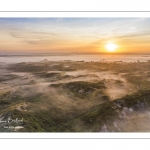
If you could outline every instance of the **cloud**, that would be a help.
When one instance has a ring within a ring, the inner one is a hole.
[[[22,42],[32,45],[48,45],[52,42],[49,40],[39,40],[35,39],[37,40],[31,39],[33,40],[23,40]]]
[[[150,31],[148,32],[143,33],[129,34],[122,35],[118,36],[115,36],[115,38],[126,39],[127,38],[131,38],[129,39],[134,38],[139,37],[137,38],[145,36],[150,36]]]
[[[20,34],[19,34],[15,32],[10,32],[10,35],[14,38],[26,38]]]
[[[58,36],[54,33],[49,33],[51,32],[45,33],[47,32],[42,32],[38,31],[40,32],[33,31],[29,32],[31,31],[24,32],[26,31],[11,31],[13,32],[9,32],[9,33],[11,37],[16,39],[20,39],[20,43],[25,43],[31,45],[46,45],[44,46],[52,44],[55,40],[56,42],[56,37],[55,39],[54,41],[53,35],[54,37]],[[19,42],[18,40],[17,42]]]

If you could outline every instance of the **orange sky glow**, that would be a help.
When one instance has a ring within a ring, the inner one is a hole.
[[[0,41],[0,52],[31,52],[46,53],[44,52],[57,53],[71,53],[75,52],[94,53],[100,52],[105,53],[111,52],[105,47],[109,42],[113,43],[118,46],[113,52],[120,53],[150,53],[150,18],[0,18],[0,34],[1,32]]]

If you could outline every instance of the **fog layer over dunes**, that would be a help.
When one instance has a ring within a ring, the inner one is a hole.
[[[133,121],[140,124],[140,127],[135,129],[138,131],[149,131],[148,127],[141,123],[142,121],[149,117],[149,99],[148,95],[150,88],[150,62],[105,62],[101,61],[95,62],[73,61],[46,61],[35,62],[15,63],[14,64],[0,63],[0,118],[2,122],[0,124],[0,132],[14,131],[51,132],[63,132],[67,131],[71,132],[82,131],[89,131],[102,132],[106,131],[111,132],[135,131],[134,125]],[[15,126],[15,128],[3,128],[8,125],[8,122],[4,122],[10,118],[14,119],[19,118],[19,119],[23,118],[23,120],[17,123],[12,121],[9,126]],[[121,124],[127,124],[128,127],[124,126]],[[128,104],[131,98],[131,104]],[[136,109],[137,106],[140,109]]]

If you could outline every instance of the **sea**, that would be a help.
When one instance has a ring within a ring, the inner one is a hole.
[[[22,55],[18,54],[12,55],[14,54],[8,55],[10,54],[4,55],[5,54],[0,54],[0,63],[15,63],[28,62],[32,62],[47,61],[67,61],[65,60],[72,61],[83,61],[88,62],[93,61],[98,62],[96,61],[109,62],[115,61],[128,62],[138,62],[136,61],[145,62],[150,61],[150,54],[122,54],[124,55],[118,54],[98,54],[20,54]]]

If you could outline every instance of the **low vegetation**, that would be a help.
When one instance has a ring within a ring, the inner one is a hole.
[[[71,92],[76,96],[81,98],[85,98],[85,96],[93,95],[91,94],[94,92],[99,91],[100,94],[104,93],[101,91],[106,88],[103,82],[90,82],[78,81],[76,82],[71,82],[64,84],[51,84],[52,87],[60,87],[66,89],[67,91],[69,90]]]
[[[23,122],[18,124],[10,124],[16,126],[21,126],[21,129],[4,129],[2,124],[0,124],[0,132],[17,132],[15,131],[23,132],[106,132],[104,131],[113,132],[139,132],[150,131],[150,127],[148,126],[150,118],[150,70],[149,72],[150,62],[135,62],[131,63],[117,62],[90,62],[60,61],[56,62],[44,61],[33,63],[30,62],[26,63],[11,64],[6,67],[6,73],[1,74],[0,82],[1,86],[0,95],[0,119],[6,120],[10,117],[14,119],[17,118],[23,118]],[[115,98],[111,99],[108,90],[112,91],[111,88],[115,90],[120,89],[124,92],[130,91],[130,96],[129,93],[125,93],[126,96],[119,96],[122,98]],[[10,74],[11,70],[14,74]]]

